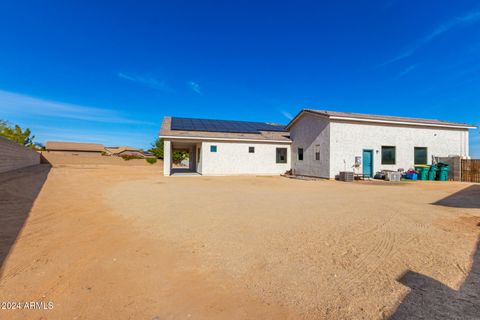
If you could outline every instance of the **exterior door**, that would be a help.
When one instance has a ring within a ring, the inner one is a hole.
[[[362,165],[363,169],[363,174],[364,176],[373,177],[373,150],[363,150],[363,161]]]

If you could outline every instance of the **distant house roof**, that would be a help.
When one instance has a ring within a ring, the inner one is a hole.
[[[476,128],[476,126],[468,124],[429,119],[390,116],[367,114],[321,110],[307,109],[302,109],[287,126],[288,130],[303,114],[308,113],[314,114],[337,120],[347,120],[369,122],[387,123],[417,125],[427,126],[444,127],[467,129],[470,128]]]
[[[142,150],[140,150],[137,148],[135,148],[127,146],[120,146],[118,147],[105,147],[105,149],[106,151],[111,153],[114,154],[120,153],[126,151],[134,151],[142,153]]]
[[[46,143],[46,150],[67,151],[83,151],[96,152],[100,152],[104,151],[104,147],[102,144],[88,143],[67,142],[55,141],[49,141],[47,142]]]
[[[165,137],[185,139],[192,138],[190,139],[231,140],[262,140],[269,141],[292,142],[289,138],[289,134],[284,125],[259,122],[220,120],[199,119],[168,117],[164,117],[160,133],[160,137]]]

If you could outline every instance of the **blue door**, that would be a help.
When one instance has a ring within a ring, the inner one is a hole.
[[[363,165],[362,163],[363,170],[363,174],[364,176],[373,177],[373,150],[363,150]]]

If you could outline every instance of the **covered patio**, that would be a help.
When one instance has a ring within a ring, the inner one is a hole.
[[[168,175],[175,176],[183,176],[200,175],[201,161],[200,157],[201,151],[201,142],[196,141],[192,140],[188,141],[182,140],[166,140],[164,143],[164,170]],[[186,167],[185,161],[179,161],[175,160],[175,152],[183,152],[188,153],[188,162]]]

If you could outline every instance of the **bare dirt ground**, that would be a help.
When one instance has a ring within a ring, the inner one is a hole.
[[[103,166],[158,166],[157,170],[163,170],[163,161],[159,160],[154,164],[150,164],[144,159],[136,159],[124,160],[123,158],[115,156],[81,156],[58,154],[53,153],[45,151],[41,153],[43,158],[43,162],[48,163],[55,167],[69,166],[73,165],[82,167]]]
[[[480,184],[424,182],[408,183],[305,181],[276,177],[162,177],[158,167],[64,167],[49,169],[43,165],[0,175],[0,301],[53,301],[53,310],[0,310],[0,319],[357,319],[453,318],[477,319],[480,312],[480,255],[477,242],[480,232]]]

